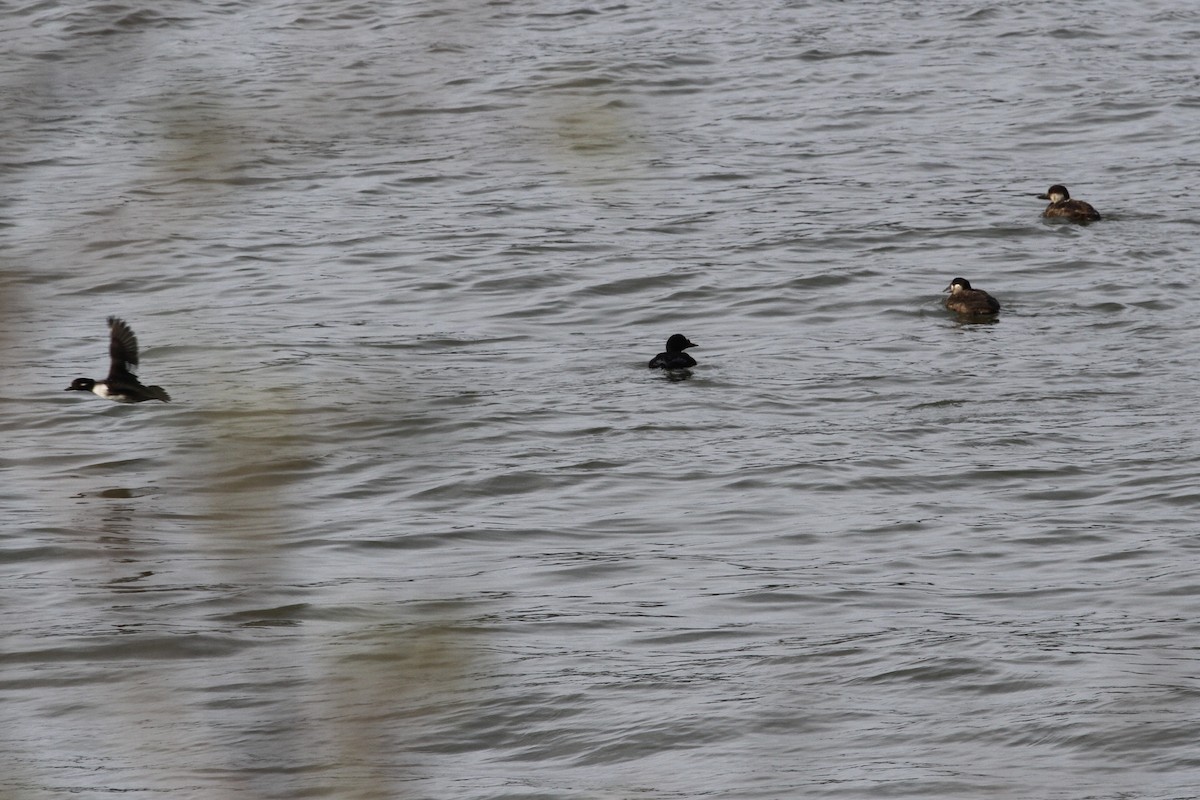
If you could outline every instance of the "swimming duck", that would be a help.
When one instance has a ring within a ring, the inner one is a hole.
[[[997,314],[1000,310],[1000,304],[995,298],[985,291],[972,288],[968,280],[957,276],[944,291],[950,293],[943,303],[947,309],[962,315],[976,316]]]
[[[1050,200],[1049,204],[1043,212],[1041,217],[1048,218],[1063,218],[1078,222],[1100,221],[1101,217],[1094,207],[1084,201],[1071,199],[1067,187],[1057,184],[1050,187],[1046,193],[1037,195],[1041,199]]]
[[[666,351],[655,356],[649,363],[649,368],[654,369],[658,368],[667,369],[684,369],[697,365],[695,359],[683,351],[687,348],[697,346],[682,334],[674,334],[666,341]]]

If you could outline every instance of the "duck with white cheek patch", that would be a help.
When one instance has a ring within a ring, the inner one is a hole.
[[[131,328],[121,319],[110,316],[107,320],[110,330],[110,368],[107,376],[103,381],[90,378],[76,378],[65,391],[90,391],[99,397],[121,403],[137,403],[149,400],[170,401],[170,395],[158,385],[144,386],[133,373],[138,364],[139,358],[137,338]]]

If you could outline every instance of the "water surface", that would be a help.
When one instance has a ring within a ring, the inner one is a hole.
[[[108,795],[485,798],[1188,798],[1200,782],[1195,515],[1200,474],[1194,413],[1200,350],[1194,333],[1197,11],[1186,5],[869,3],[583,5],[545,0],[533,3],[20,4],[6,14],[3,125],[2,462],[4,787],[15,798]],[[142,377],[169,389],[176,402],[123,407],[62,390],[76,376],[103,377],[107,315],[128,319],[142,341]],[[939,290],[960,274],[1005,305],[994,324],[964,324],[941,310]],[[1036,193],[1061,182],[1105,216],[1090,227],[1041,221]],[[674,382],[644,366],[676,331],[699,343],[691,378]]]

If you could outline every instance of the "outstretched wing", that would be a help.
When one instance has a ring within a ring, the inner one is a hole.
[[[121,319],[114,317],[109,317],[107,321],[110,328],[110,362],[109,380],[132,374],[138,364],[138,344],[136,336],[130,327]]]

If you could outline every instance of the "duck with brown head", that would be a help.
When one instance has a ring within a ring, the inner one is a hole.
[[[1088,222],[1100,220],[1101,216],[1094,207],[1085,201],[1071,199],[1066,186],[1056,184],[1050,187],[1046,193],[1037,195],[1040,199],[1049,200],[1049,204],[1040,216],[1044,218],[1059,218],[1077,222]]]
[[[992,316],[998,313],[1001,307],[999,301],[987,292],[982,290],[972,288],[970,282],[964,278],[956,277],[944,291],[950,293],[944,302],[945,307],[961,316],[972,317]]]

